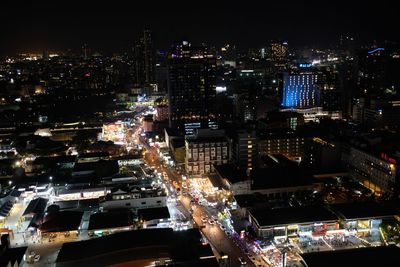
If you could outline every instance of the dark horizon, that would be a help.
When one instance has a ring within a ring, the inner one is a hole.
[[[298,1],[275,2],[244,2],[239,5],[224,0],[217,3],[208,0],[197,3],[189,3],[179,0],[169,4],[156,2],[151,4],[128,3],[118,0],[105,4],[90,0],[83,3],[74,0],[63,3],[43,0],[23,3],[6,0],[0,21],[3,26],[0,48],[0,54],[49,50],[79,49],[84,42],[94,51],[126,51],[139,37],[140,31],[146,27],[152,30],[156,48],[167,48],[175,40],[187,39],[195,43],[205,42],[212,45],[235,44],[240,48],[256,47],[267,44],[271,39],[281,39],[288,40],[290,44],[316,46],[314,45],[331,46],[337,43],[341,34],[353,36],[361,42],[380,40],[400,41],[396,33],[395,10],[392,3],[386,0],[377,5],[357,3],[340,0],[334,3],[328,2],[324,4],[313,0],[302,3]]]

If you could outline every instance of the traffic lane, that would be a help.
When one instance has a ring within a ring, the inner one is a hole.
[[[202,229],[203,233],[207,238],[212,245],[216,248],[219,253],[223,253],[228,255],[231,260],[231,266],[241,266],[238,260],[239,256],[246,260],[249,266],[254,266],[250,260],[236,245],[219,227],[218,225],[211,225],[207,224],[207,226]],[[195,216],[195,221],[197,224],[201,224],[201,216]]]
[[[222,252],[228,255],[231,260],[231,266],[241,266],[238,260],[239,257],[241,257],[247,262],[247,266],[255,266],[243,251],[226,235],[224,231],[221,230],[217,224],[213,225],[207,224],[205,228],[201,229],[203,233],[210,242],[217,250],[220,254]],[[202,206],[198,205],[193,205],[193,219],[197,225],[204,225],[201,221],[201,216],[206,216],[210,217],[209,213]],[[189,198],[185,197],[180,199],[185,208],[189,209],[190,203]]]
[[[216,248],[219,253],[223,252],[229,256],[231,260],[230,259],[231,266],[241,266],[238,260],[239,256],[246,260],[248,266],[255,266],[244,252],[229,238],[227,236],[224,231],[221,230],[218,225],[207,225],[205,228],[201,229],[203,233],[213,246]],[[175,173],[158,162],[154,161],[156,154],[155,148],[151,147],[140,137],[138,138],[147,150],[148,154],[152,157],[151,161],[152,165],[161,167],[162,171],[166,173],[169,178],[169,181],[175,181],[177,183],[181,186],[182,181],[181,176]],[[206,216],[211,217],[209,213],[202,206],[196,205],[194,209],[192,214],[194,222],[198,225],[202,225],[201,218],[202,216]],[[189,198],[185,197],[180,199],[182,204],[188,211],[190,208],[190,202]],[[173,183],[167,183],[170,185]]]

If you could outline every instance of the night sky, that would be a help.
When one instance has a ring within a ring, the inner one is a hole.
[[[303,45],[329,45],[337,41],[341,33],[354,35],[358,40],[366,41],[375,40],[399,40],[398,27],[396,20],[396,9],[393,1],[381,0],[373,4],[368,1],[313,1],[289,1],[255,1],[251,0],[241,1],[210,0],[200,1],[158,1],[110,0],[106,1],[80,0],[51,1],[35,0],[21,0],[17,1],[3,0],[0,9],[0,53],[5,54],[14,52],[52,50],[69,48],[78,49],[84,42],[94,50],[107,51],[122,51],[131,45],[138,36],[141,29],[146,26],[152,30],[157,48],[166,48],[175,40],[188,39],[194,42],[204,42],[215,45],[219,45],[229,42],[235,43],[242,48],[267,44],[273,37],[288,40],[290,44]]]

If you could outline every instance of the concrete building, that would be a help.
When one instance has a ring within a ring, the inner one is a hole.
[[[228,141],[223,130],[198,129],[194,136],[187,136],[185,139],[185,149],[186,153],[185,162],[185,168],[188,175],[200,175],[214,172],[214,166],[216,165],[227,164],[229,160],[229,148]]]
[[[297,133],[291,129],[276,129],[262,132],[259,135],[259,150],[260,156],[272,155],[275,154],[280,154],[284,155],[290,159],[295,160],[301,160],[304,156],[304,148],[305,142],[308,138]]]
[[[156,111],[155,120],[158,121],[163,121],[168,120],[169,116],[168,107],[168,105],[157,105],[156,107]]]
[[[105,210],[123,208],[137,209],[148,208],[162,207],[166,206],[167,195],[163,190],[159,189],[133,188],[132,190],[126,191],[119,189],[117,191],[109,193],[105,197],[100,199],[100,203],[99,204],[101,209]]]
[[[296,237],[300,236],[300,240],[303,237],[315,237],[322,236],[327,233],[332,232],[332,233],[339,228],[339,219],[333,212],[322,206],[308,206],[306,207],[267,209],[258,209],[249,211],[249,220],[259,237],[277,240],[281,239],[285,240],[289,237]]]
[[[232,153],[232,162],[240,168],[244,168],[250,170],[254,168],[258,165],[259,152],[258,145],[258,141],[256,131],[252,130],[239,129],[231,133],[230,142],[231,149]]]
[[[187,134],[193,134],[193,129],[200,128],[216,128],[215,115],[216,83],[216,59],[213,53],[205,46],[196,47],[185,41],[174,46],[172,51],[168,58],[168,86],[169,108],[169,126]]]
[[[385,192],[394,192],[396,188],[396,181],[398,178],[398,161],[396,156],[389,155],[383,151],[379,154],[368,150],[351,146],[342,157],[343,162],[348,169],[352,177],[353,177],[360,181],[365,186],[379,195]]]
[[[274,166],[267,168],[259,168],[251,171],[244,169],[239,169],[232,165],[222,165],[216,167],[218,183],[222,185],[223,189],[227,190],[233,193],[233,195],[243,195],[257,193],[265,195],[272,199],[288,198],[293,195],[301,195],[308,194],[316,190],[320,190],[321,185],[315,182],[312,177],[295,167],[283,166]]]

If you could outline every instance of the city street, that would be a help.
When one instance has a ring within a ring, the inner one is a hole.
[[[192,213],[193,221],[200,227],[203,234],[219,254],[220,257],[222,253],[228,255],[231,266],[241,266],[238,259],[240,256],[247,262],[247,266],[256,266],[240,248],[235,244],[233,240],[229,238],[225,232],[221,230],[218,224],[211,225],[206,223],[204,225],[201,220],[201,216],[206,216],[211,218],[211,215],[206,208],[200,205],[192,205]],[[183,193],[188,191],[182,187],[182,176],[175,171],[163,166],[158,160],[157,152],[155,147],[150,147],[142,137],[138,137],[140,142],[147,150],[145,158],[149,166],[155,167],[158,171],[165,172],[167,177],[166,181],[169,185],[180,188]],[[181,195],[179,199],[180,201],[187,210],[190,210],[190,197]],[[259,260],[259,266],[267,266],[262,264],[262,261]]]

